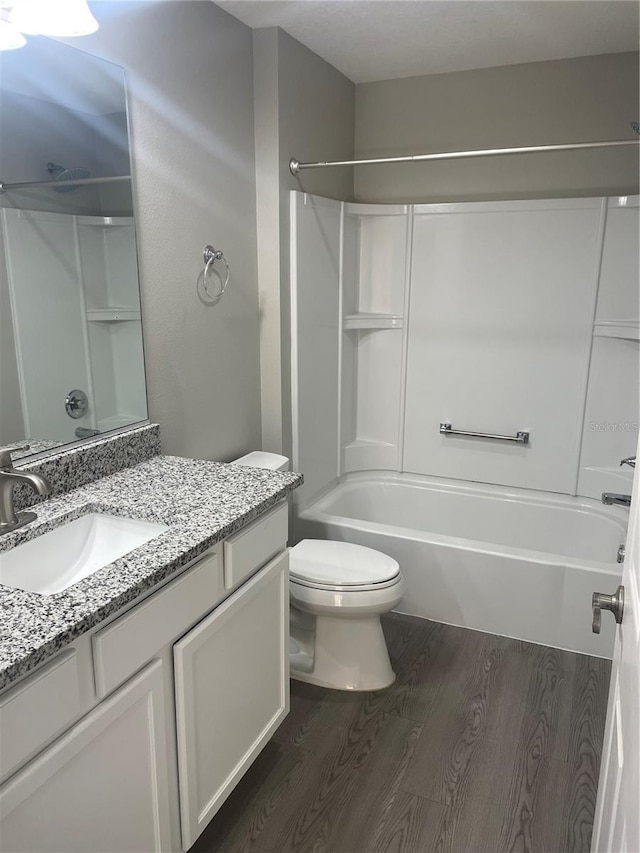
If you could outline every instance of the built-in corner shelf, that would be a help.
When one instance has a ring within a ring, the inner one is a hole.
[[[403,329],[403,316],[398,314],[384,313],[357,313],[344,316],[344,328],[348,330],[355,329],[371,330],[380,329]]]
[[[119,322],[141,320],[141,315],[140,310],[132,308],[109,307],[107,308],[87,309],[87,320],[90,322]]]
[[[640,322],[632,320],[607,320],[605,321],[597,321],[594,325],[594,329],[593,333],[594,337],[605,337],[629,340],[640,341]]]

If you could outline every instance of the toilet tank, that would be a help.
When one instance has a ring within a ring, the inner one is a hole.
[[[281,471],[285,471],[289,470],[289,461],[288,457],[273,453],[261,451],[254,451],[234,460],[229,464],[236,464],[259,468]]]

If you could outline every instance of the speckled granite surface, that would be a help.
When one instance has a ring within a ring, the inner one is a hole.
[[[162,522],[170,527],[166,532],[61,593],[45,596],[0,586],[0,689],[26,672],[208,549],[212,545],[228,536],[269,508],[302,483],[302,475],[174,457],[157,456],[145,462],[91,483],[37,507],[38,520],[0,539],[0,553],[46,531],[89,512],[100,512]]]
[[[79,446],[62,449],[41,459],[32,461],[27,457],[20,459],[14,466],[20,470],[33,471],[46,477],[51,485],[51,497],[58,496],[103,477],[133,466],[160,454],[161,450],[159,426],[155,424],[146,424],[119,434],[90,440]],[[28,487],[20,485],[14,489],[14,503],[17,509],[23,509],[43,501]]]
[[[28,456],[52,450],[58,447],[64,446],[64,442],[53,440],[26,438],[19,442],[1,446],[0,451],[9,450],[14,461],[22,459]],[[25,445],[29,448],[26,450],[23,449]]]

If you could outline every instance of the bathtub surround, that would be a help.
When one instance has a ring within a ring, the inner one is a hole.
[[[160,454],[160,427],[156,424],[147,424],[116,434],[99,438],[74,447],[66,448],[57,452],[48,452],[40,460],[20,459],[14,464],[17,469],[36,473],[46,478],[51,486],[50,498],[58,497],[89,483],[140,463]],[[43,500],[26,486],[18,485],[14,490],[14,503],[17,510],[21,510]]]
[[[157,456],[147,461],[90,483],[72,492],[49,500],[38,508],[38,520],[0,539],[1,552],[85,514],[95,512],[159,522],[170,526],[166,532],[64,591],[48,597],[0,585],[0,612],[2,616],[2,636],[0,640],[0,689],[17,678],[130,602],[138,598],[197,557],[277,503],[303,481],[301,475],[166,456]]]
[[[356,157],[395,156],[418,153],[632,138],[629,122],[637,118],[639,91],[638,53],[630,52],[513,65],[360,84],[356,88]],[[420,202],[615,195],[637,193],[639,170],[637,150],[582,151],[490,158],[476,161],[356,167],[355,174],[355,199],[364,202]]]
[[[301,509],[329,488],[338,476],[354,471],[393,470],[595,498],[603,491],[628,491],[633,473],[617,464],[634,450],[633,431],[593,430],[591,424],[607,421],[633,424],[638,422],[638,197],[590,198],[421,205],[361,205],[292,192],[292,368],[294,380],[294,467],[304,469],[308,478],[296,501]],[[454,429],[514,435],[521,429],[530,433],[528,445],[441,434],[440,424],[450,422]]]
[[[407,589],[399,611],[591,654],[611,655],[614,631],[598,638],[591,634],[591,591],[616,586],[621,572],[615,556],[625,537],[626,511],[617,509],[600,525],[602,491],[629,492],[633,472],[618,462],[633,452],[638,419],[638,196],[420,205],[355,204],[292,192],[292,298],[293,468],[306,471],[307,480],[295,499],[295,537],[331,538],[372,547],[393,556],[407,574]],[[447,422],[456,430],[513,436],[528,432],[528,443],[455,435],[442,430]],[[341,496],[358,484],[358,498],[346,510]],[[607,421],[631,425],[628,431],[591,428]],[[494,512],[481,531],[473,530],[492,505]],[[571,525],[591,519],[582,533]],[[395,523],[394,500],[403,507]],[[435,503],[422,506],[429,491]]]
[[[382,851],[486,850],[503,853],[516,849],[587,852],[591,837],[610,672],[610,662],[393,614],[382,619],[397,680],[386,692],[361,695],[338,694],[293,682],[289,717],[190,853],[287,850]]]

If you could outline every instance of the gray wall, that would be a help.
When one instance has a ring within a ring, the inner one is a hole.
[[[260,445],[260,398],[252,66],[252,34],[248,28],[210,2],[184,0],[180,2],[102,2],[92,7],[101,24],[100,30],[76,46],[124,66],[127,72],[134,161],[134,177],[150,419],[160,423],[164,452],[223,461]],[[202,267],[202,249],[207,242],[223,250],[232,270],[228,291],[216,307],[204,307],[196,293],[196,278]]]
[[[347,169],[306,172],[297,177],[291,175],[288,165],[292,155],[300,159],[351,158],[354,150],[355,85],[325,61],[279,28],[269,28],[254,31],[256,143],[256,170],[258,201],[258,242],[261,332],[262,413],[263,422],[262,443],[264,450],[291,452],[289,293],[289,191],[295,189],[339,199],[351,199],[353,194],[353,170]]]
[[[356,157],[389,156],[439,151],[634,138],[628,122],[638,118],[638,53],[624,53],[483,69],[362,84],[356,87]],[[358,201],[404,202],[578,196],[637,193],[638,189],[638,159],[636,149],[605,150],[529,155],[405,165],[357,167],[355,178],[355,196]]]

